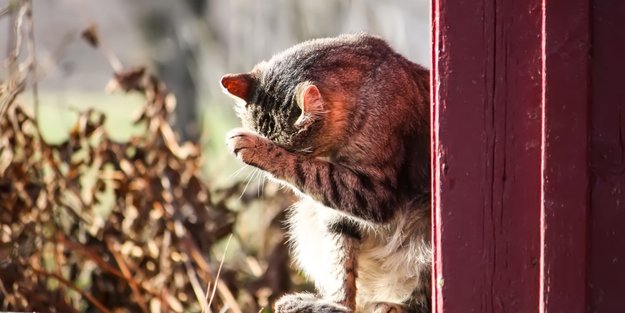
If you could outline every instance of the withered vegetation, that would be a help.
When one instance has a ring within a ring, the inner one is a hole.
[[[12,14],[15,50],[9,56],[9,75],[0,87],[0,310],[59,312],[254,312],[267,305],[289,285],[288,259],[279,234],[265,253],[248,254],[247,260],[221,269],[220,260],[211,253],[215,245],[234,234],[239,211],[230,207],[233,198],[240,198],[244,185],[238,182],[230,188],[215,190],[209,188],[200,175],[202,159],[200,146],[189,142],[180,143],[171,125],[171,117],[176,99],[157,78],[142,67],[127,69],[114,68],[115,73],[109,88],[144,95],[145,103],[134,122],[145,130],[125,143],[112,140],[104,126],[106,115],[94,109],[83,111],[65,141],[57,144],[47,143],[42,136],[37,119],[37,100],[33,115],[18,99],[25,89],[32,87],[35,98],[37,77],[30,1],[13,1],[3,14]],[[263,200],[278,212],[290,203],[277,191],[267,192]],[[89,27],[82,36],[96,48],[100,43],[95,27]],[[237,268],[250,263],[255,270]],[[282,214],[276,214],[274,225],[278,225]]]

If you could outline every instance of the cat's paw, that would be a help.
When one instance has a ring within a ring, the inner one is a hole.
[[[351,312],[349,309],[343,306],[326,300],[320,299],[311,294],[305,293],[298,293],[286,295],[277,300],[274,306],[274,312],[277,313],[346,313]]]
[[[403,313],[407,312],[402,305],[394,303],[380,302],[373,302],[375,303],[370,303],[365,306],[364,313]]]
[[[226,144],[229,150],[238,158],[248,164],[258,167],[262,162],[267,150],[274,144],[267,139],[259,135],[241,128],[237,128],[228,132],[226,136]]]

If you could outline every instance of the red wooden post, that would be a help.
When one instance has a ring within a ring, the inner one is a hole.
[[[625,0],[594,0],[592,8],[592,83],[591,128],[590,132],[591,144],[591,208],[589,228],[589,275],[588,280],[590,313],[617,312],[625,312],[625,85]]]
[[[435,248],[433,279],[434,312],[580,312],[625,313],[625,85],[625,2],[618,0],[487,0],[479,2],[456,0],[433,0],[432,139],[433,214],[434,226],[432,236]]]
[[[543,121],[542,170],[541,257],[540,312],[584,312],[586,308],[586,268],[588,196],[588,133],[590,92],[589,58],[590,54],[590,0],[544,1],[543,40]]]
[[[434,5],[433,115],[434,187],[434,237],[435,251],[434,284],[437,288],[434,297],[436,312],[536,312],[538,305],[540,194],[541,94],[541,4],[539,0],[510,1],[502,0],[473,1],[435,0]]]

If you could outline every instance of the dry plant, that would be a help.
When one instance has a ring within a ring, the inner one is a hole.
[[[254,260],[254,264],[266,264],[251,277],[237,274],[237,269],[230,269],[230,274],[221,271],[220,260],[214,260],[209,252],[217,242],[232,235],[238,214],[228,206],[232,198],[241,195],[242,183],[223,190],[210,190],[201,177],[201,148],[189,142],[180,144],[170,122],[176,99],[157,78],[142,67],[124,70],[112,52],[104,50],[116,73],[109,85],[110,89],[139,93],[145,97],[145,103],[134,122],[145,129],[142,135],[133,137],[127,142],[117,142],[111,139],[104,127],[105,115],[92,109],[81,112],[66,141],[59,144],[49,144],[43,139],[36,119],[16,99],[27,87],[32,87],[35,98],[37,79],[31,1],[13,1],[0,13],[13,15],[13,49],[8,58],[9,76],[0,87],[0,310],[63,312],[237,312],[257,310],[285,289],[289,276],[286,254],[281,244],[266,254],[266,260]],[[103,50],[94,25],[83,32],[83,39]],[[266,196],[267,205],[283,208],[289,202],[274,192]]]

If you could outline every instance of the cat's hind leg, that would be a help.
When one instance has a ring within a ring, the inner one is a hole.
[[[276,313],[344,313],[351,312],[351,310],[339,304],[327,300],[321,299],[312,294],[306,293],[297,293],[286,295],[275,302],[274,311]]]
[[[363,313],[412,313],[412,311],[408,311],[403,305],[393,303],[383,302],[373,302],[375,303],[370,303],[366,305]]]
[[[356,293],[356,262],[355,257],[357,250],[358,243],[356,239],[345,236],[341,234],[333,234],[333,239],[336,244],[334,254],[335,258],[324,260],[332,265],[330,271],[326,274],[334,278],[334,282],[328,284],[328,278],[324,279],[325,284],[316,281],[317,288],[319,296],[308,293],[299,293],[286,295],[276,301],[274,313],[343,313],[354,312],[356,305],[355,301]]]
[[[354,312],[356,305],[356,284],[357,266],[356,257],[358,253],[360,242],[358,231],[339,214],[328,208],[321,206],[310,199],[304,199],[293,208],[289,217],[290,235],[294,256],[297,264],[303,271],[315,284],[317,291],[316,295],[308,294],[297,294],[284,296],[275,303],[276,312],[290,313],[301,312],[321,313],[330,312]]]

